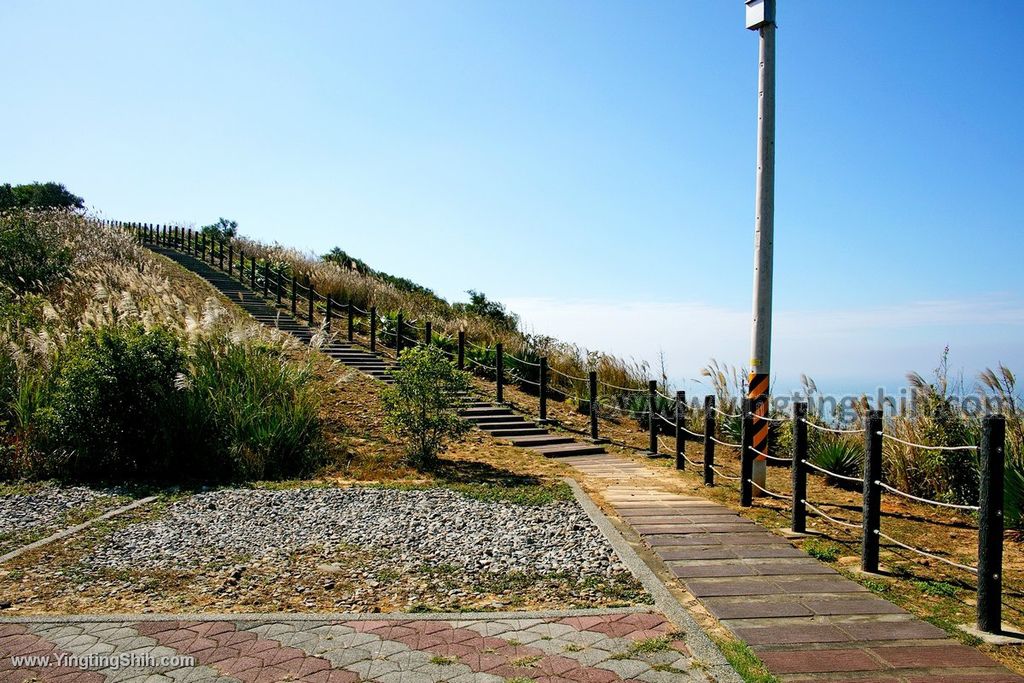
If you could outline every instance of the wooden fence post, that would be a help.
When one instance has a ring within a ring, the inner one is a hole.
[[[598,392],[598,379],[596,370],[591,370],[588,374],[588,388],[590,427],[590,435],[592,440],[596,442],[600,439],[599,433]]]
[[[876,482],[882,479],[882,450],[883,438],[882,433],[883,425],[882,412],[878,410],[869,410],[865,420],[865,441],[862,522],[862,563],[861,567],[864,572],[877,573],[879,568],[880,520],[881,487]]]
[[[432,321],[425,321],[424,326],[425,326],[424,333],[424,346],[432,346]]]
[[[355,307],[351,300],[347,303],[347,315],[348,319],[347,324],[347,338],[350,342],[354,340],[354,329]]]
[[[460,330],[458,334],[458,354],[457,358],[458,362],[458,370],[465,370],[465,352],[466,334],[464,330]]]
[[[716,431],[716,421],[714,412],[715,402],[715,398],[712,394],[705,397],[704,406],[704,437],[703,441],[704,471],[704,482],[706,486],[714,486],[714,463],[715,443],[713,439]]]
[[[325,298],[325,307],[324,324],[326,332],[330,332],[333,313],[332,308],[333,301],[331,296],[328,294]]]
[[[653,456],[658,455],[658,439],[657,408],[656,404],[657,394],[657,380],[649,380],[648,385],[648,411],[649,433],[649,444],[648,455]]]
[[[752,402],[746,398],[741,401],[742,424],[741,433],[740,474],[740,506],[745,507],[751,507],[753,489],[752,484],[754,454],[751,450],[753,433],[752,414]]]
[[[399,312],[397,316],[395,336],[395,354],[396,360],[399,358],[402,347],[402,340],[404,321],[403,313]]]
[[[793,406],[791,479],[792,499],[792,507],[791,530],[796,533],[806,533],[806,497],[807,469],[805,462],[808,456],[807,423],[806,425],[807,402],[794,402]]]
[[[307,317],[309,327],[314,327],[314,315],[315,299],[316,295],[314,286],[307,276],[307,284],[308,306]]]
[[[370,351],[375,353],[377,344],[376,334],[377,322],[377,312],[376,307],[371,307],[370,312],[369,335],[370,333]]]
[[[539,416],[541,424],[547,424],[547,396],[548,374],[548,364],[547,357],[541,357],[539,360],[539,376],[538,380],[539,388]]]
[[[504,402],[504,365],[503,344],[499,342],[495,344],[496,356],[496,398],[498,403]]]
[[[1003,513],[1005,442],[1005,418],[1000,415],[991,415],[984,418],[980,452],[981,476],[980,480],[977,609],[977,626],[980,631],[999,634],[1002,630],[1001,615],[1001,594],[1004,517]]]
[[[269,289],[269,263],[266,261],[264,261],[263,266],[263,297],[268,299]]]
[[[686,414],[685,415],[686,400],[684,391],[676,391],[675,418],[675,469],[680,470],[685,470],[685,450],[686,434],[684,429]]]

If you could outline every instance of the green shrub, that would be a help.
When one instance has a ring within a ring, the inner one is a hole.
[[[0,215],[0,284],[17,293],[46,291],[69,274],[72,260],[71,250],[65,246],[58,246],[57,241],[49,237],[43,221],[30,212],[16,211]]]
[[[310,366],[288,360],[279,349],[255,340],[232,340],[225,332],[209,335],[195,342],[191,351],[188,375],[178,382],[183,394],[183,408],[180,422],[187,429],[179,436],[186,447],[182,458],[193,476],[216,480],[278,479],[305,476],[315,471],[323,462],[322,432]]]
[[[395,384],[383,391],[382,398],[388,426],[396,430],[407,442],[410,461],[417,467],[430,467],[448,441],[465,433],[470,426],[457,414],[462,401],[461,394],[470,389],[469,375],[461,371],[436,347],[415,347],[403,352],[397,368],[394,373]]]
[[[175,378],[184,368],[184,354],[177,337],[160,329],[148,331],[137,325],[121,325],[86,331],[67,346],[59,357],[52,383],[52,393],[43,409],[42,451],[55,455],[48,468],[57,476],[83,480],[148,477],[166,472],[176,414]]]
[[[810,443],[810,462],[822,468],[843,476],[854,477],[861,477],[863,473],[863,447],[854,441],[844,438],[834,438],[830,435],[816,438]],[[827,482],[835,486],[850,490],[860,490],[863,486],[858,482],[852,482],[829,475],[825,475]]]
[[[807,554],[816,559],[827,562],[834,562],[839,558],[842,548],[835,543],[823,541],[819,539],[810,539],[804,544],[803,549]]]

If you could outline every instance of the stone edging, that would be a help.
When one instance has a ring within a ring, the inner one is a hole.
[[[151,496],[134,501],[127,505],[106,512],[82,523],[55,533],[49,536],[26,545],[0,556],[0,563],[6,562],[32,550],[36,549],[50,543],[75,535],[96,523],[113,517],[156,500],[158,496]]]
[[[709,674],[720,683],[742,683],[742,679],[728,662],[718,647],[689,613],[663,584],[577,482],[567,477],[563,480],[570,486],[577,500],[609,542],[622,561],[653,597],[655,606],[669,619],[683,628],[685,632],[684,640],[694,657],[707,665]]]

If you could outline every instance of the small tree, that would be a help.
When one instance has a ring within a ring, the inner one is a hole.
[[[201,232],[206,238],[223,240],[232,238],[237,236],[238,222],[222,217],[215,223],[201,227]]]
[[[469,429],[468,423],[459,416],[458,411],[462,401],[460,394],[469,390],[470,382],[468,374],[457,369],[439,347],[414,347],[403,352],[394,374],[395,384],[385,389],[382,396],[387,425],[400,434],[407,442],[410,461],[417,467],[429,467],[436,462],[437,455],[449,441],[462,435]]]

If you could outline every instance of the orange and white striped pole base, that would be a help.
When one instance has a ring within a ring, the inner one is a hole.
[[[768,414],[769,398],[769,377],[767,373],[753,373],[749,374],[748,395],[751,412],[751,420],[752,432],[750,443],[754,456],[751,480],[758,486],[752,487],[752,496],[760,497],[765,495],[761,489],[766,487],[767,460],[765,456],[768,452],[769,428]]]

